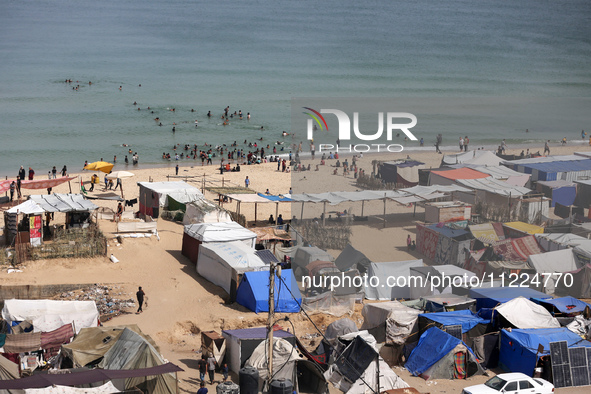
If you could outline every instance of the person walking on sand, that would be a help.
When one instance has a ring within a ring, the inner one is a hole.
[[[197,394],[208,394],[208,390],[205,386],[205,383],[203,382],[200,383],[200,388],[197,392]]]
[[[547,140],[547,142],[545,142],[544,150],[544,154],[546,154],[546,152],[549,156],[550,155],[550,151],[549,144],[550,140]]]
[[[210,353],[210,354],[207,360],[207,369],[210,381],[210,384],[213,384],[216,365],[216,359],[212,356],[214,355]]]
[[[198,368],[200,376],[200,379],[202,388],[205,383],[205,377],[207,370],[207,364],[206,359],[204,354],[198,362]]]
[[[143,311],[142,307],[144,302],[145,292],[143,291],[141,285],[136,293],[136,295],[138,302],[138,304],[139,306],[137,311],[136,314],[142,313]]]

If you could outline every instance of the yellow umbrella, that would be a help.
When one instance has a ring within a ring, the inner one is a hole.
[[[109,174],[114,166],[115,165],[110,163],[102,161],[99,161],[87,164],[84,168],[86,170],[96,170],[101,171],[105,173]]]

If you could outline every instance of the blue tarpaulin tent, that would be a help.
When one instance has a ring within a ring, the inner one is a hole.
[[[483,308],[493,308],[499,304],[504,303],[518,297],[522,296],[529,299],[532,298],[548,299],[553,297],[546,294],[527,287],[492,287],[490,288],[474,288],[470,290],[469,297],[476,299],[476,310],[479,310]]]
[[[423,375],[424,379],[435,378],[453,378],[454,374],[454,351],[462,351],[457,349],[458,345],[463,345],[463,348],[467,350],[466,361],[468,376],[478,373],[484,373],[471,349],[461,340],[452,336],[436,327],[432,327],[422,334],[417,345],[413,350],[408,359],[405,365],[406,369],[414,375],[417,376]]]
[[[569,348],[574,347],[591,347],[591,343],[583,339],[576,334],[570,331],[565,327],[560,328],[536,329],[512,329],[510,332],[504,329],[501,331],[500,352],[499,360],[502,368],[512,372],[522,372],[529,376],[533,376],[538,357],[545,355],[550,353],[550,342],[567,341]],[[537,352],[540,344],[545,348],[541,354]]]
[[[462,327],[462,334],[467,332],[479,324],[489,324],[491,321],[480,317],[476,314],[469,310],[459,310],[456,311],[432,313],[420,314],[419,316],[436,322],[444,326],[461,325]]]
[[[237,291],[236,300],[239,304],[248,308],[256,313],[269,311],[268,305],[269,301],[269,271],[253,271],[244,273]],[[282,270],[281,279],[276,276],[274,297],[275,303],[275,312],[292,313],[299,312],[302,300],[300,292],[291,269]]]
[[[532,301],[537,303],[547,308],[552,312],[557,311],[563,313],[573,313],[582,312],[587,306],[591,307],[591,305],[584,302],[573,297],[568,296],[564,297],[552,299],[546,299],[532,298]]]

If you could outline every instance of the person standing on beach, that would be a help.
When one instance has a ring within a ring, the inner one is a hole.
[[[245,181],[245,187],[248,188],[250,184],[250,181],[248,176],[246,176]]]
[[[547,142],[545,142],[544,150],[544,154],[546,154],[546,151],[548,155],[550,155],[550,151],[549,144],[550,140],[547,140]]]
[[[34,178],[35,172],[30,166],[29,168],[28,179],[31,180],[35,179]]]
[[[19,177],[17,177],[16,185],[17,189],[17,193],[19,200],[22,197],[21,192],[21,178]]]
[[[436,149],[436,153],[442,154],[440,153],[442,153],[439,147],[441,145],[442,141],[442,134],[438,134],[436,138],[436,142],[435,145]]]
[[[197,394],[208,394],[208,390],[205,386],[205,383],[202,381],[200,384],[200,388],[197,392]]]
[[[410,234],[407,237],[407,251],[410,251],[411,246],[412,242]]]
[[[506,141],[507,140],[503,139],[501,144],[501,148],[502,154],[505,154],[507,147]]]
[[[10,185],[10,200],[12,203],[13,199],[16,186],[15,181],[12,181]]]
[[[465,136],[464,141],[464,151],[467,152],[468,150],[469,139],[468,136]]]
[[[136,295],[138,302],[138,304],[139,306],[137,311],[136,314],[142,313],[143,311],[142,307],[143,305],[145,293],[142,289],[141,285],[136,293]]]
[[[177,164],[175,168],[175,175],[178,175],[179,169],[179,165]]]
[[[56,179],[57,170],[55,166],[53,166],[52,171],[51,171],[53,179]]]
[[[464,149],[464,141],[463,137],[460,136],[459,139],[459,145],[460,151],[461,153]]]
[[[18,178],[21,180],[25,180],[25,171],[23,166],[21,166],[18,173]]]
[[[64,165],[61,171],[61,173],[62,177],[66,177],[67,175],[67,169],[66,165]]]

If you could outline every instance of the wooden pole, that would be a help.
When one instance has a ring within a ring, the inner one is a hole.
[[[258,203],[255,202],[255,213],[254,224],[256,227],[257,217],[257,211]]]
[[[322,222],[323,226],[325,225],[326,217],[326,200],[323,204],[323,218]]]
[[[384,216],[383,220],[384,222],[383,226],[385,229],[386,225],[386,198],[384,198],[384,202],[383,215]]]
[[[276,202],[276,212],[275,219],[277,222],[278,214],[278,210],[279,202]]]
[[[268,357],[267,361],[268,375],[268,386],[270,389],[270,386],[273,374],[273,332],[274,310],[274,284],[275,280],[274,263],[270,263],[270,273],[269,296],[269,309],[267,327],[268,332],[267,333],[268,345],[267,343],[268,348],[267,353]],[[255,205],[256,208],[256,202]]]
[[[302,201],[301,212],[301,216],[300,220],[303,220],[304,204],[304,201]]]
[[[71,194],[72,194],[72,190],[70,180],[68,182],[70,193]]]
[[[364,210],[364,204],[365,200],[363,200],[362,203],[361,215],[363,218]]]

